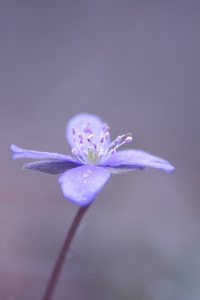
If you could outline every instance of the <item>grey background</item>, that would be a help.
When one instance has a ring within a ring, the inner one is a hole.
[[[112,177],[91,206],[77,234],[62,273],[54,299],[83,299],[198,300],[200,296],[200,191],[199,106],[200,1],[195,1],[24,1],[0,1],[0,47],[1,51],[0,90],[1,167],[0,176],[0,298],[7,300],[30,300],[40,299],[67,231],[78,208],[63,197],[56,176],[21,170],[21,166],[28,160],[11,161],[10,143],[30,149],[71,153],[65,137],[65,128],[69,119],[80,112],[96,113],[110,125],[112,138],[123,133],[132,132],[134,139],[127,147],[141,149],[169,160],[177,168],[172,176],[158,170],[149,169],[144,172],[137,171]]]

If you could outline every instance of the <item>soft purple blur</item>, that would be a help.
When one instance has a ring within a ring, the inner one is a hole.
[[[124,132],[133,132],[133,140],[129,148],[142,149],[170,161],[177,169],[172,175],[156,170],[149,169],[144,172],[132,172],[112,177],[91,206],[75,239],[55,294],[55,299],[66,300],[66,293],[72,300],[101,299],[118,300],[124,299],[151,300],[198,300],[200,292],[200,243],[199,239],[200,221],[200,142],[199,138],[200,122],[199,78],[200,74],[199,54],[200,50],[200,5],[199,1],[24,1],[2,0],[1,5],[0,42],[1,47],[0,90],[1,161],[0,244],[0,299],[32,300],[40,299],[67,231],[78,207],[67,201],[61,193],[55,176],[21,170],[22,160],[13,163],[9,149],[11,143],[30,149],[54,151],[69,154],[70,148],[65,139],[65,128],[69,119],[78,113],[84,112],[97,114],[111,126],[111,139]]]

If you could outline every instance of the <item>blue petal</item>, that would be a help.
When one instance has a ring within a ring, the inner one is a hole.
[[[83,133],[83,126],[84,126],[89,122],[91,126],[94,137],[93,142],[94,140],[97,144],[98,143],[103,133],[102,129],[104,124],[100,118],[98,116],[90,114],[78,114],[70,120],[67,126],[66,131],[66,136],[69,143],[72,148],[74,148],[76,145],[73,139],[74,137],[72,134],[72,129],[73,127],[77,135],[79,132]],[[105,141],[108,145],[110,141],[108,140],[109,141]],[[92,133],[89,133],[85,136],[88,136]]]
[[[80,167],[79,167],[68,170],[60,176],[59,181],[61,185],[62,191],[65,197],[71,201],[82,206],[84,206],[92,202],[97,194],[103,187],[109,178],[111,173],[105,168],[100,167],[92,165],[85,165]]]
[[[25,169],[29,169],[45,173],[50,174],[59,174],[64,172],[69,169],[79,166],[75,163],[70,161],[58,160],[48,160],[44,161],[40,161],[29,163],[22,167]]]
[[[134,150],[130,149],[132,150],[124,150],[117,152],[109,157],[107,161],[106,161],[104,165],[108,167],[125,168],[135,168],[142,169],[140,168],[150,167],[160,169],[165,171],[169,173],[173,172],[175,169],[169,162],[161,158],[155,156],[143,151],[139,150]]]
[[[24,149],[19,147],[15,145],[11,145],[10,149],[14,154],[12,158],[14,159],[19,158],[26,158],[45,159],[55,159],[69,161],[77,164],[79,165],[83,164],[80,161],[75,158],[71,157],[72,156],[57,153],[45,152],[30,150]]]

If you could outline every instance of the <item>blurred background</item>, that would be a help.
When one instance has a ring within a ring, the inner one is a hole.
[[[65,130],[68,120],[78,113],[85,112],[97,114],[110,125],[112,138],[124,133],[133,132],[133,141],[128,147],[144,150],[168,160],[176,167],[176,172],[170,175],[158,170],[136,171],[112,177],[96,198],[86,215],[76,236],[65,264],[54,298],[60,300],[72,299],[121,300],[200,300],[200,169],[199,148],[200,68],[199,58],[200,48],[200,1],[151,1],[127,0],[93,1],[48,1],[2,0],[0,6],[0,47],[1,51],[0,88],[1,169],[0,192],[0,300],[39,300],[42,296],[59,251],[78,207],[65,199],[60,189],[56,176],[21,170],[22,165],[31,160],[11,160],[10,143],[29,149],[70,154],[70,148],[65,137]]]

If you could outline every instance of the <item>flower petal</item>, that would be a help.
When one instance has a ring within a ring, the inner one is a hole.
[[[175,169],[169,162],[165,160],[140,150],[136,150],[130,149],[132,150],[124,150],[117,152],[109,157],[107,161],[106,161],[104,165],[109,167],[132,168],[144,169],[146,167],[151,167],[160,169],[165,171],[169,173],[173,172]]]
[[[86,165],[71,169],[62,174],[59,179],[59,183],[61,184],[61,188],[63,193],[65,197],[71,201],[80,205],[80,206],[84,206],[88,204],[93,201],[96,195],[103,187],[109,178],[111,173],[105,168],[100,167],[92,165]]]
[[[76,158],[70,157],[72,156],[56,153],[46,152],[30,150],[24,149],[19,147],[15,145],[11,145],[10,149],[14,154],[12,158],[14,159],[19,158],[27,158],[44,159],[42,158],[50,159],[54,159],[63,160],[75,163],[78,165],[79,165],[83,164],[78,160]]]
[[[78,115],[72,118],[69,122],[66,129],[66,136],[69,143],[72,148],[76,147],[76,143],[74,141],[74,137],[72,133],[72,127],[75,131],[77,135],[80,131],[82,133],[85,131],[83,130],[85,125],[89,124],[92,130],[93,135],[94,133],[94,141],[98,143],[103,134],[104,133],[102,129],[104,124],[100,118],[98,116],[90,114],[78,114]],[[91,132],[89,132],[85,135],[88,137],[91,133]],[[106,141],[104,141],[108,144],[110,143],[109,139]]]
[[[64,172],[67,170],[79,166],[75,163],[70,161],[58,160],[47,160],[45,161],[40,161],[29,163],[22,167],[25,169],[29,169],[45,173],[52,174],[59,174]]]

